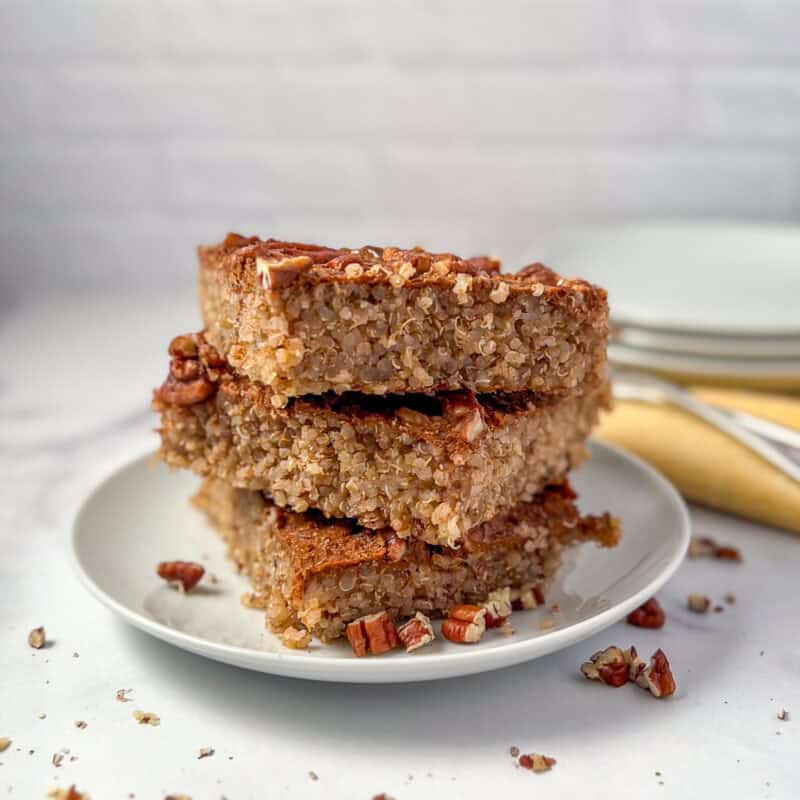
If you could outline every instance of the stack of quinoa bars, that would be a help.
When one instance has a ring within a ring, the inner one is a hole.
[[[194,501],[227,542],[230,558],[253,582],[246,604],[265,609],[268,626],[290,646],[305,646],[313,634],[326,642],[347,634],[357,654],[378,653],[401,644],[412,650],[435,635],[431,618],[446,617],[444,636],[455,641],[475,641],[486,626],[504,621],[513,606],[531,608],[542,602],[565,549],[587,539],[612,547],[620,537],[617,523],[611,516],[581,516],[566,475],[586,458],[585,441],[609,397],[605,371],[608,312],[605,291],[582,280],[566,280],[538,263],[513,274],[500,273],[497,260],[387,248],[336,249],[230,235],[219,245],[199,247],[199,289],[204,331],[172,340],[169,376],[154,396],[154,409],[161,414],[161,457],[169,466],[190,469],[205,478]]]

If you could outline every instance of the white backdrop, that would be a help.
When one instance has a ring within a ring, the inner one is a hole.
[[[320,0],[313,2],[134,0],[0,0],[0,291],[7,296],[28,290],[191,286],[196,242],[217,240],[228,230],[338,244],[391,243],[497,254],[512,262],[532,259],[553,229],[568,222],[655,216],[793,220],[800,210],[800,4],[791,0],[545,0],[539,2],[467,0]]]

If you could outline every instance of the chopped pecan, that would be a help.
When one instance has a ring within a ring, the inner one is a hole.
[[[215,392],[215,385],[205,376],[186,382],[181,381],[171,374],[158,390],[158,396],[161,401],[167,404],[183,406],[195,405],[208,399]]]
[[[48,792],[48,797],[54,800],[89,800],[89,795],[79,792],[74,784],[69,787],[64,789],[57,788],[53,789]]]
[[[33,629],[29,632],[27,640],[29,647],[36,649],[42,649],[46,643],[46,635],[44,626],[40,626]]]
[[[707,596],[698,594],[689,594],[687,601],[688,609],[696,613],[706,613],[711,605],[711,601]]]
[[[781,709],[777,714],[777,720],[788,722],[790,718],[789,711],[785,709]]]
[[[202,747],[199,751],[197,756],[198,760],[199,760],[213,756],[215,753],[215,749],[212,747]]]
[[[160,719],[158,715],[152,712],[147,712],[139,710],[133,711],[133,716],[140,725],[145,725],[156,726],[160,725]]]
[[[651,657],[649,664],[641,670],[636,679],[637,685],[649,691],[657,698],[671,696],[676,690],[676,684],[667,658],[663,651],[659,648]]]
[[[205,573],[204,567],[198,563],[183,561],[170,561],[168,562],[160,562],[157,567],[157,574],[172,585],[176,586],[183,592],[187,592],[194,588]]]
[[[505,621],[512,613],[511,595],[511,591],[509,587],[491,592],[483,605],[486,612],[485,619],[487,628],[501,627]]]
[[[275,291],[289,286],[295,282],[305,270],[312,266],[313,262],[310,257],[301,255],[276,259],[256,258],[256,271],[261,278],[262,286],[269,291]]]
[[[453,420],[462,439],[468,443],[472,443],[487,429],[483,417],[483,410],[474,393],[465,391],[463,392],[452,392],[444,396],[442,403],[444,416]]]
[[[365,656],[368,652],[372,655],[380,655],[400,646],[401,642],[394,624],[387,611],[384,611],[362,617],[348,625],[346,631],[347,637],[355,654],[360,657]]]
[[[655,598],[651,598],[627,616],[627,623],[638,627],[655,629],[663,627],[665,620],[665,614],[661,606]]]
[[[623,650],[616,646],[610,646],[604,650],[598,651],[591,656],[589,661],[582,663],[581,672],[587,679],[600,681],[610,686],[617,688],[628,682],[629,676],[629,663]]]
[[[416,612],[415,616],[397,629],[398,636],[402,644],[405,648],[406,652],[411,652],[430,643],[434,640],[435,636],[431,622],[429,618],[420,612]]]
[[[695,537],[691,539],[687,555],[691,558],[713,557],[718,559],[739,562],[743,560],[740,550],[734,546],[718,544],[715,540],[709,537]]]
[[[714,552],[714,556],[718,559],[738,562],[742,562],[742,555],[738,548],[726,545],[724,546],[717,546]]]
[[[170,343],[168,351],[171,356],[186,359],[195,359],[198,355],[198,345],[194,336],[186,334],[174,337]]]
[[[393,562],[398,561],[404,557],[407,549],[407,544],[405,540],[397,536],[396,532],[392,531],[385,535],[386,555],[386,560]]]
[[[449,613],[449,617],[443,622],[441,631],[444,638],[455,643],[466,644],[479,642],[486,629],[486,609],[476,605],[460,605],[452,608]]]
[[[538,585],[532,586],[523,586],[517,589],[512,589],[510,594],[512,605],[512,609],[516,611],[523,610],[530,610],[536,608],[545,603],[545,598],[542,590]]]
[[[536,773],[540,773],[548,771],[557,763],[555,759],[538,753],[520,754],[518,762],[520,766]]]
[[[709,557],[713,555],[715,547],[715,542],[710,537],[691,537],[687,555],[691,558],[698,558]]]

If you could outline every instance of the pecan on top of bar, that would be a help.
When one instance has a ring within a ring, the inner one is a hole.
[[[510,293],[561,293],[566,290],[583,289],[588,302],[593,296],[600,302],[605,302],[606,292],[582,279],[565,279],[544,265],[537,263],[525,266],[514,273],[500,274],[500,260],[490,256],[463,257],[450,253],[432,253],[418,247],[408,249],[367,245],[355,248],[333,247],[252,237],[229,233],[223,242],[215,245],[201,245],[198,249],[201,256],[211,256],[219,269],[235,273],[244,281],[258,280],[266,290],[278,290],[290,285],[300,277],[310,283],[329,283],[386,284],[395,288],[403,286],[452,286],[461,274],[488,285],[506,284]]]

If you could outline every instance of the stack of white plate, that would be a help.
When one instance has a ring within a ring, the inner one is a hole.
[[[545,246],[545,258],[563,275],[579,275],[608,288],[613,330],[609,353],[612,364],[647,369],[684,379],[792,388],[800,387],[800,227],[745,224],[664,222],[580,227],[562,231]]]

